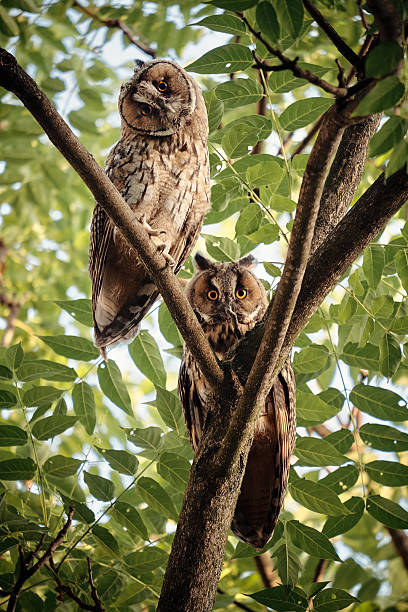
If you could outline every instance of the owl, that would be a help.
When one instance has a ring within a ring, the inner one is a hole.
[[[288,360],[282,369],[266,399],[264,409],[256,421],[254,438],[250,451],[231,527],[235,535],[245,542],[258,549],[263,548],[271,536],[279,515],[288,480],[291,454],[294,448],[296,429],[295,396],[295,382],[292,368]],[[231,263],[213,262],[198,253],[195,258],[197,269],[196,273],[186,287],[187,297],[217,357],[222,360],[231,347],[263,318],[268,304],[264,287],[251,270],[257,261],[250,255]],[[197,452],[205,424],[206,416],[209,410],[222,410],[222,406],[215,405],[210,388],[189,350],[185,347],[179,374],[178,389],[193,450]]]
[[[203,98],[197,83],[182,68],[172,61],[160,59],[145,63],[139,62],[132,78],[121,87],[119,99],[119,110],[121,118],[121,137],[108,156],[105,167],[106,172],[129,206],[176,273],[184,262],[198,238],[205,214],[209,208],[210,200],[209,168],[207,147],[208,129],[207,115]],[[134,338],[139,323],[158,296],[158,292],[136,252],[113,223],[100,205],[96,203],[91,224],[89,271],[92,284],[92,304],[95,344],[106,358],[106,347],[121,340]]]

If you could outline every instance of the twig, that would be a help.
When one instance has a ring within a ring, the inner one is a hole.
[[[403,530],[396,529],[388,527],[388,530],[392,539],[394,546],[402,561],[402,562],[408,572],[408,538],[406,534],[405,534]]]
[[[345,42],[310,0],[303,0],[303,4],[306,9],[320,27],[321,28],[343,56],[354,66],[361,72],[362,66],[361,59]]]
[[[91,593],[93,601],[94,599],[95,605],[95,609],[98,611],[103,612],[104,610],[102,603],[97,592],[97,590],[93,581],[93,578],[91,566],[91,561],[89,557],[87,557],[88,570],[89,582],[91,589]]]
[[[277,586],[280,582],[278,574],[274,567],[273,561],[271,557],[270,552],[267,551],[263,553],[254,557],[254,562],[263,584],[267,588],[271,588]]]
[[[236,14],[243,22],[251,33],[264,45],[269,52],[280,60],[281,64],[277,66],[272,66],[265,62],[260,60],[254,51],[252,53],[257,68],[266,72],[275,71],[290,70],[296,77],[304,79],[320,87],[325,91],[334,95],[338,98],[345,98],[348,94],[348,89],[336,87],[323,79],[319,78],[310,71],[301,68],[297,65],[298,57],[292,60],[285,56],[279,49],[275,48],[262,36],[261,32],[257,31],[249,22],[242,12],[237,11]]]
[[[72,506],[68,510],[67,520],[65,524],[51,543],[46,551],[34,565],[30,569],[28,566],[40,548],[40,545],[37,546],[33,554],[31,552],[25,560],[22,547],[19,545],[20,570],[19,575],[10,596],[7,608],[7,612],[13,612],[15,611],[19,595],[24,584],[29,579],[51,559],[53,554],[65,538],[71,524],[74,511],[74,507]]]
[[[164,258],[159,252],[143,227],[113,184],[89,153],[83,146],[49,100],[33,80],[19,65],[14,57],[4,49],[0,49],[0,85],[15,93],[43,128],[53,143],[67,160],[89,188],[94,196],[124,236],[135,249],[145,265],[150,275],[163,297],[186,343],[210,385],[221,390],[224,378],[223,372],[185,295],[171,268],[167,266]]]
[[[93,11],[88,7],[81,5],[78,0],[74,0],[73,6],[79,9],[84,14],[104,25],[109,28],[115,28],[121,30],[131,43],[141,50],[145,54],[153,58],[157,57],[156,51],[149,47],[139,42],[131,31],[128,26],[124,24],[122,20],[118,19],[105,19],[99,16],[97,12]]]

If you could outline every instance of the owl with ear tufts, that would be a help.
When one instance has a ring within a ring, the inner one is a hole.
[[[264,407],[255,424],[255,431],[231,527],[237,537],[258,549],[262,549],[270,538],[278,518],[287,486],[290,464],[290,457],[294,447],[296,431],[295,382],[291,364],[287,360],[266,399]],[[251,270],[257,261],[250,255],[235,262],[212,262],[198,253],[195,258],[197,270],[186,289],[188,299],[217,357],[222,360],[230,349],[264,317],[268,304],[264,286]],[[185,346],[178,382],[178,389],[192,446],[195,453],[200,445],[208,410],[222,410],[222,406],[215,404],[212,391],[189,350]]]
[[[170,265],[174,266],[175,273],[179,270],[198,238],[205,214],[210,204],[209,166],[207,145],[208,129],[207,115],[201,91],[192,77],[173,61],[160,59],[138,64],[132,78],[122,86],[119,98],[119,110],[121,118],[121,138],[108,155],[105,171]],[[133,338],[137,334],[138,325],[158,296],[158,292],[136,252],[113,223],[100,205],[96,202],[91,225],[89,271],[92,284],[92,307],[96,345],[105,358],[107,346],[121,340]]]

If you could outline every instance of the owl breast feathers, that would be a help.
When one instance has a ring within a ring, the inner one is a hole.
[[[280,512],[288,480],[291,454],[295,443],[296,425],[295,400],[295,383],[292,368],[288,360],[280,373],[266,399],[264,409],[256,421],[254,439],[251,447],[231,528],[237,537],[258,549],[263,548],[271,536]],[[212,262],[198,254],[195,258],[198,270],[187,286],[187,296],[215,353],[221,360],[233,345],[264,316],[268,303],[264,287],[251,270],[256,262],[251,255],[232,263]],[[208,410],[223,410],[221,405],[214,405],[212,391],[190,352],[185,347],[179,375],[178,388],[193,449],[197,451],[202,435]]]
[[[132,78],[122,86],[119,99],[119,109],[121,117],[121,138],[111,151],[106,162],[105,171],[135,214],[135,218],[141,221],[158,247],[174,265],[175,273],[179,270],[198,238],[205,214],[209,208],[210,194],[207,142],[208,132],[207,115],[202,95],[196,82],[179,65],[167,60],[155,60],[138,66]],[[111,221],[100,205],[96,202],[91,225],[89,268],[92,285],[92,305],[96,345],[105,357],[105,347],[119,340],[132,338],[137,332],[138,325],[159,294],[135,251]]]

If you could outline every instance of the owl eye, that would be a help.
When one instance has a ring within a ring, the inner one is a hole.
[[[207,294],[208,299],[212,301],[216,301],[217,300],[219,296],[218,291],[214,290],[216,289],[212,289],[208,291]]]
[[[168,84],[165,81],[161,80],[157,85],[157,89],[161,92],[165,92],[168,88]]]
[[[141,108],[141,111],[142,115],[146,116],[150,116],[151,115],[153,110],[151,106],[147,104],[143,104]]]
[[[244,299],[247,295],[247,290],[241,287],[236,290],[236,297],[239,299]]]

